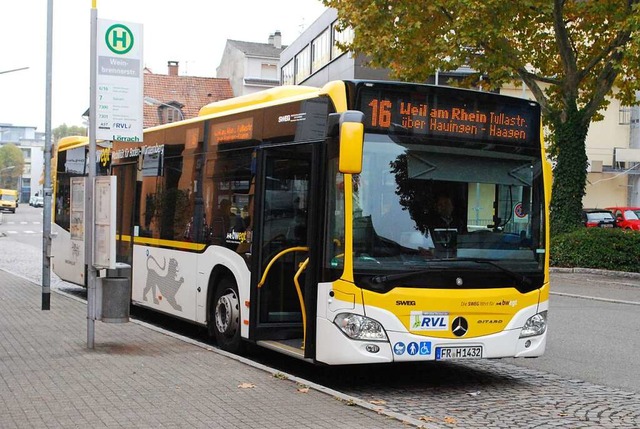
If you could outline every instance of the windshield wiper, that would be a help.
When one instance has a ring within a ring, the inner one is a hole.
[[[507,268],[491,260],[486,259],[470,258],[461,258],[457,261],[468,261],[480,264],[487,264],[492,266],[509,275],[513,279],[525,286],[531,286],[532,282],[530,278]]]
[[[432,260],[429,262],[441,262],[445,261],[450,262],[473,262],[479,264],[487,264],[492,266],[507,274],[513,279],[525,286],[532,286],[532,281],[528,277],[511,270],[491,260],[472,258],[461,258],[457,259],[442,259]],[[396,281],[436,271],[449,270],[453,269],[453,267],[436,266],[421,270],[395,274],[373,276],[369,281],[373,284],[378,284]]]
[[[385,283],[391,281],[395,281],[403,279],[412,277],[416,275],[425,274],[433,270],[428,269],[424,269],[426,270],[415,271],[404,273],[395,274],[387,275],[377,275],[371,278],[370,282],[374,284],[378,284]]]
[[[401,273],[385,275],[379,275],[373,276],[370,280],[371,283],[376,284],[386,283],[386,282],[399,280],[412,277],[418,275],[424,274],[438,270],[440,271],[452,269],[449,267],[445,267],[439,266],[437,267],[431,267],[426,269]],[[438,262],[447,261],[444,259],[437,259],[433,260],[430,260],[430,262]]]

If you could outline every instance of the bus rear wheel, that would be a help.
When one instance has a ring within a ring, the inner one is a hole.
[[[221,280],[217,286],[209,322],[209,329],[215,337],[219,347],[226,351],[233,353],[241,353],[243,344],[240,334],[240,302],[237,285],[232,279],[226,277]]]

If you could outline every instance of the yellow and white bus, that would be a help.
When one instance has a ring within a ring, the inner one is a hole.
[[[495,94],[428,85],[371,81],[335,81],[321,87],[281,87],[204,106],[197,117],[144,130],[144,143],[113,142],[99,147],[96,161],[100,173],[117,176],[117,259],[132,266],[132,303],[207,327],[221,348],[238,353],[247,341],[312,362],[332,365],[475,358],[536,357],[544,353],[549,292],[548,221],[551,175],[541,136],[540,107],[534,102]],[[69,245],[68,202],[69,177],[85,174],[86,138],[69,138],[58,145],[54,164],[56,203],[54,210],[54,272],[82,285],[85,268]],[[436,201],[444,194],[450,199],[448,216],[437,216]]]

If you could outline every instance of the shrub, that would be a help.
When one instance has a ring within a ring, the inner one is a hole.
[[[557,267],[578,267],[633,272],[640,272],[640,233],[633,231],[626,231],[621,229],[589,228],[582,228],[569,233],[559,235],[551,238],[550,248],[550,265]]]

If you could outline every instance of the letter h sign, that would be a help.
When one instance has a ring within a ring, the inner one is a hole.
[[[131,50],[134,44],[133,32],[124,24],[114,24],[108,28],[105,34],[105,39],[106,45],[113,53],[121,55],[125,54]]]

